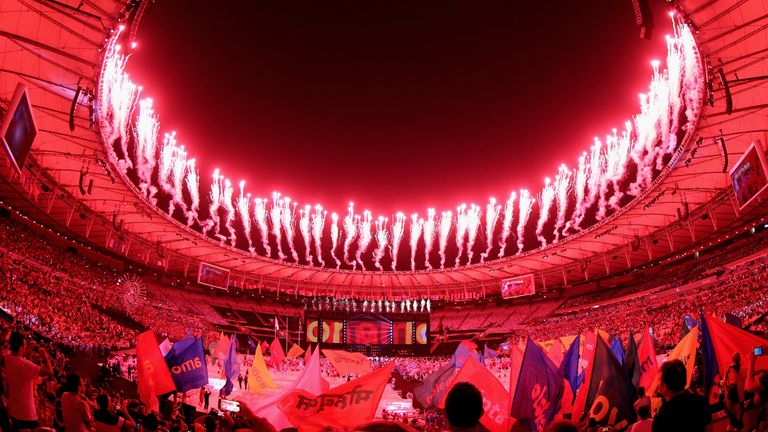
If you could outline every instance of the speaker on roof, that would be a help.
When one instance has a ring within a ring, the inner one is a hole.
[[[636,24],[640,30],[640,37],[646,40],[650,40],[651,36],[651,31],[654,27],[652,14],[647,0],[632,0],[633,11],[635,16],[635,20]]]

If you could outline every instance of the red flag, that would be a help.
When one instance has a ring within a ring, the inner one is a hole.
[[[638,354],[640,369],[640,377],[639,386],[649,389],[653,384],[658,374],[658,365],[652,336],[650,332],[650,327],[645,332],[641,343],[638,348]]]
[[[507,414],[507,409],[509,402],[509,394],[498,380],[489,370],[473,357],[468,357],[459,371],[454,377],[452,382],[439,404],[439,408],[444,408],[447,395],[453,386],[461,382],[469,382],[476,386],[483,396],[483,403],[484,413],[480,420],[481,424],[491,432],[502,431],[508,430],[507,422],[509,418]]]
[[[310,360],[312,356],[312,349],[311,345],[308,344],[307,349],[304,354],[304,362],[305,366],[308,365]]]
[[[253,402],[246,402],[254,415],[265,418],[268,422],[278,430],[289,428],[293,426],[282,410],[278,409],[278,404],[290,393],[296,390],[303,390],[312,394],[320,394],[328,391],[330,386],[328,382],[320,376],[320,362],[319,351],[317,348],[299,378],[286,389],[282,392]]]
[[[293,424],[298,426],[299,432],[312,432],[324,430],[329,427],[345,430],[350,430],[359,425],[372,420],[384,390],[394,368],[394,362],[390,362],[387,366],[376,370],[362,377],[343,384],[325,393],[318,395],[302,390],[294,391],[286,395],[278,406],[283,411]]]
[[[282,347],[279,340],[276,337],[270,345],[270,356],[271,364],[276,367],[284,360],[286,356]]]
[[[265,341],[263,341],[260,346],[262,351],[262,354],[266,354],[269,347],[269,344]]]
[[[230,339],[222,332],[221,332],[218,343],[216,345],[212,354],[214,358],[224,361],[227,357],[230,349]]]
[[[768,347],[768,340],[759,337],[753,334],[732,325],[723,322],[712,316],[707,316],[706,320],[719,369],[723,376],[732,362],[732,354],[739,351],[741,358],[741,364],[743,368],[747,363],[748,356],[753,349],[760,346],[764,347]],[[757,356],[755,360],[755,370],[759,370],[768,368],[768,356]]]
[[[155,333],[151,330],[138,335],[136,349],[137,360],[138,392],[140,396],[140,400],[148,406],[150,410],[158,408],[157,396],[174,391],[176,388],[166,362],[161,354]]]

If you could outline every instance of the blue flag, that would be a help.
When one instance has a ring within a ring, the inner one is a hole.
[[[704,368],[703,373],[705,394],[710,395],[711,387],[716,384],[716,380],[718,380],[720,375],[719,367],[715,353],[714,346],[712,340],[711,334],[708,328],[707,321],[702,312],[700,324],[701,339],[701,344],[704,361]]]
[[[465,342],[461,342],[457,348],[453,356],[452,361],[458,369],[459,367],[460,369],[467,357],[471,356],[473,357],[483,364],[485,364],[481,356],[477,352],[473,352],[470,348]]]
[[[253,339],[249,336],[247,336],[247,340],[248,352],[253,352],[255,355],[255,350],[257,349],[257,345]]]
[[[519,376],[512,403],[510,415],[516,419],[520,425],[531,431],[540,431],[551,422],[560,408],[564,390],[563,374],[533,340],[528,338]]]
[[[494,350],[489,348],[486,343],[484,347],[484,357],[487,358],[496,358],[499,356],[498,352]]]
[[[626,352],[624,368],[632,383],[636,387],[638,386],[640,379],[640,364],[638,351],[632,331],[630,329],[627,348]]]
[[[614,355],[619,362],[622,367],[626,366],[625,365],[625,354],[620,338],[614,338],[610,346],[610,350]]]
[[[234,381],[240,373],[240,365],[237,357],[237,353],[239,346],[236,335],[232,336],[227,358],[225,359],[224,366],[226,382],[220,391],[221,396],[228,396],[234,388]]]
[[[413,389],[413,404],[416,408],[418,403],[424,408],[432,407],[436,407],[447,390],[458,370],[458,369],[453,363],[449,363],[431,374],[419,385]]]
[[[208,379],[207,364],[205,358],[204,347],[202,338],[189,337],[175,343],[165,357],[166,362],[171,373],[177,391],[183,392],[204,386],[208,383]]]
[[[590,417],[595,419],[600,426],[612,426],[616,430],[623,430],[636,421],[636,417],[633,405],[636,398],[635,387],[603,339],[598,337],[596,342],[594,360],[590,369],[591,373],[585,405],[584,418]]]
[[[560,369],[564,376],[570,384],[572,392],[575,397],[577,391],[583,381],[584,373],[579,374],[578,370],[580,357],[579,353],[580,341],[580,335],[577,335],[568,350],[562,363],[561,364]]]

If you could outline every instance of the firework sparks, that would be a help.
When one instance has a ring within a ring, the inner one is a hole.
[[[281,211],[281,225],[284,231],[286,239],[290,249],[294,262],[298,262],[298,255],[295,246],[294,237],[295,239],[294,223],[294,219],[296,203],[291,204],[291,199],[286,196],[283,200],[283,208]]]
[[[273,192],[272,206],[270,209],[271,230],[274,237],[277,249],[278,256],[282,261],[287,257],[282,250],[282,231],[281,227],[283,203],[281,198],[281,194],[277,192]]]
[[[271,256],[271,249],[268,238],[269,230],[267,219],[267,200],[262,198],[256,198],[254,201],[254,218],[257,223],[257,227],[261,238],[262,246],[264,248],[266,256]]]
[[[339,236],[339,227],[338,223],[339,217],[335,212],[331,214],[331,218],[332,222],[330,228],[330,233],[332,245],[331,248],[331,255],[336,263],[336,268],[339,269],[341,265],[341,261],[337,257],[335,252],[337,248]]]
[[[153,109],[153,99],[147,98],[140,101],[140,108],[138,117],[136,123],[136,141],[135,154],[137,173],[140,182],[139,186],[146,197],[152,199],[153,204],[157,202],[153,198],[156,189],[152,184],[152,174],[156,163],[157,141],[159,130],[159,123]]]
[[[418,214],[415,213],[411,215],[410,232],[409,230],[410,238],[411,266],[411,270],[414,271],[416,267],[415,257],[418,245],[418,242],[422,235],[423,230],[424,226],[424,219],[418,218]]]
[[[536,229],[536,235],[542,247],[547,246],[547,241],[543,234],[544,226],[549,217],[549,213],[555,197],[556,192],[554,187],[551,183],[548,177],[545,180],[545,185],[541,192],[539,202],[539,216]]]
[[[566,222],[565,219],[568,206],[568,197],[571,185],[572,172],[563,164],[561,164],[555,179],[554,187],[556,195],[557,217],[554,228],[554,233],[556,242],[560,239],[561,231]]]
[[[361,219],[358,219],[358,247],[356,253],[356,260],[362,269],[366,269],[362,260],[362,255],[366,252],[372,240],[372,217],[370,211],[365,210]]]
[[[233,204],[234,189],[229,179],[225,179],[222,200],[222,205],[225,210],[225,225],[229,234],[229,237],[231,246],[236,246],[237,237],[234,223],[236,216],[236,210]]]
[[[427,218],[424,223],[423,230],[425,249],[425,266],[428,270],[432,270],[432,266],[430,262],[430,255],[433,248],[436,235],[435,212],[435,208],[429,208],[427,211]]]
[[[352,266],[355,270],[357,263],[355,260],[350,260],[350,247],[357,236],[357,232],[359,223],[359,216],[354,215],[354,203],[350,202],[348,208],[348,212],[343,222],[343,225],[345,236],[343,251],[343,257],[346,264]]]
[[[311,227],[312,235],[315,247],[315,254],[320,266],[324,268],[325,264],[322,255],[322,236],[327,212],[324,211],[322,206],[316,204],[311,220]],[[338,227],[337,229],[337,236],[338,234]]]
[[[309,264],[313,263],[312,262],[310,251],[311,245],[310,222],[311,212],[311,205],[305,205],[304,208],[299,210],[299,229],[302,235],[304,241],[305,249],[305,261]]]
[[[392,225],[392,246],[391,251],[392,261],[391,266],[392,272],[396,270],[399,249],[404,234],[405,226],[405,216],[402,212],[398,212]]]
[[[388,219],[381,216],[379,216],[375,223],[375,237],[377,246],[373,254],[375,267],[382,272],[383,267],[380,263],[381,258],[384,256],[389,240],[389,234],[387,228]]]
[[[454,266],[457,267],[460,265],[460,259],[464,252],[465,242],[468,226],[467,207],[465,203],[457,207],[456,220],[456,229],[455,242],[458,250]]]
[[[535,202],[535,198],[526,190],[520,190],[519,199],[519,219],[517,227],[517,245],[518,249],[517,254],[522,253],[524,246],[524,234],[525,228],[531,213],[531,211]]]
[[[468,260],[467,264],[471,264],[474,252],[474,244],[475,244],[481,222],[481,208],[472,203],[467,212],[467,234],[468,232],[467,249]]]
[[[251,195],[250,193],[246,194],[244,191],[245,181],[241,179],[239,186],[240,193],[237,200],[237,207],[243,227],[244,233],[248,243],[248,249],[253,254],[255,250],[253,246],[251,235],[250,199]]]
[[[499,243],[500,249],[498,254],[499,258],[505,255],[507,243],[511,230],[515,205],[517,198],[517,194],[512,191],[505,204],[504,211],[504,216],[502,224],[502,232]]]
[[[444,269],[445,262],[446,256],[445,252],[448,241],[448,237],[450,233],[452,225],[452,213],[449,211],[444,211],[441,215],[438,236],[439,247],[440,265],[440,269]]]
[[[187,167],[186,169],[187,173],[186,182],[187,190],[190,196],[191,204],[186,215],[187,219],[187,226],[191,226],[196,220],[199,223],[198,215],[200,203],[199,190],[199,173],[195,165],[195,159],[189,159],[187,162]]]
[[[489,255],[493,246],[493,235],[500,212],[501,206],[496,204],[496,198],[491,197],[488,204],[486,206],[485,220],[486,236],[486,240],[487,246],[485,251],[480,256],[480,262],[482,263]]]

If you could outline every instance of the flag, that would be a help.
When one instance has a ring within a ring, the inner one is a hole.
[[[622,366],[623,368],[625,365],[625,354],[620,338],[615,337],[610,345],[610,349],[611,351]]]
[[[277,387],[265,363],[261,350],[256,350],[254,357],[253,363],[248,372],[249,384],[250,389],[257,393],[261,393],[266,389],[271,388],[273,389]]]
[[[453,356],[452,361],[456,366],[457,368],[461,368],[463,364],[467,357],[471,356],[475,358],[476,360],[481,361],[480,357],[476,350],[478,346],[473,342],[465,340],[460,343],[457,348]]]
[[[631,381],[636,388],[639,384],[640,378],[640,366],[638,350],[632,331],[630,329],[625,360],[625,370]]]
[[[687,334],[676,346],[669,354],[665,361],[676,360],[681,360],[686,367],[687,375],[687,383],[686,387],[690,386],[691,381],[695,367],[696,354],[698,346],[698,327],[693,327]],[[660,374],[659,374],[651,387],[646,392],[647,395],[654,395],[660,382]]]
[[[643,387],[647,389],[651,387],[658,373],[658,365],[654,345],[653,337],[650,332],[650,328],[648,328],[643,336],[642,340],[638,349],[638,354],[640,373],[639,387]]]
[[[274,329],[275,331],[279,331],[279,324],[277,316],[275,316],[274,321]]]
[[[421,385],[414,388],[414,406],[419,403],[423,408],[435,407],[442,398],[458,369],[452,362],[450,362],[428,376]]]
[[[371,371],[371,364],[368,357],[360,353],[351,353],[340,350],[333,350],[323,349],[322,352],[341,376],[345,376],[353,374],[363,376]]]
[[[496,358],[500,355],[499,354],[498,352],[490,348],[486,344],[484,347],[484,352],[483,354],[485,358]]]
[[[350,430],[373,419],[379,403],[394,366],[394,362],[390,362],[387,366],[371,372],[364,376],[340,385],[327,392],[318,395],[302,390],[295,390],[287,394],[278,405],[292,423],[297,426],[300,432],[319,432],[328,428],[344,430]]]
[[[716,367],[712,370],[724,373],[732,362],[732,355],[737,352],[740,353],[742,367],[745,367],[749,355],[756,346],[768,347],[768,340],[759,337],[749,332],[723,322],[714,317],[710,316],[702,319],[702,333],[707,328],[708,338],[703,338],[711,346],[710,363],[715,363]],[[759,370],[768,369],[768,356],[757,356],[755,359],[755,365],[754,370]],[[707,348],[705,343],[705,363],[707,360]]]
[[[561,340],[556,338],[547,353],[548,356],[555,366],[559,367],[563,360],[564,356],[563,350],[564,350]]]
[[[289,359],[297,358],[299,356],[304,353],[304,350],[301,348],[295,343],[293,343],[286,356]]]
[[[715,354],[714,347],[708,325],[708,321],[702,313],[700,323],[700,329],[702,337],[702,351],[704,363],[703,375],[705,394],[711,404],[715,402],[711,391],[712,387],[716,387],[720,377],[720,369]]]
[[[524,354],[521,369],[512,402],[510,416],[515,418],[520,425],[530,431],[542,432],[545,426],[551,422],[560,408],[564,389],[564,379],[562,374],[537,344],[529,337]]]
[[[171,349],[173,345],[167,337],[163,340],[163,341],[159,346],[160,352],[164,358]]]
[[[740,329],[742,328],[742,323],[741,319],[737,316],[730,312],[726,312],[724,316],[725,322],[726,323]]]
[[[283,349],[278,338],[275,338],[270,345],[270,356],[271,364],[276,367],[285,359],[285,354]]]
[[[240,373],[240,363],[237,357],[238,343],[237,339],[234,334],[231,340],[230,347],[227,358],[224,363],[224,369],[226,381],[224,386],[220,391],[220,395],[227,396],[231,393],[234,387],[234,381]]]
[[[160,351],[156,336],[152,330],[137,335],[136,351],[137,363],[138,391],[140,399],[150,410],[158,408],[157,396],[175,391],[176,388],[170,372],[166,363]]]
[[[482,416],[480,422],[486,429],[492,432],[503,431],[507,430],[506,424],[508,419],[507,410],[509,402],[509,394],[504,387],[492,373],[483,365],[478,361],[472,357],[468,357],[464,364],[455,377],[440,401],[439,407],[444,409],[446,396],[456,384],[463,382],[471,383],[479,390],[483,397],[483,405],[484,411]]]
[[[267,351],[269,347],[269,344],[265,341],[263,341],[260,346],[262,351],[262,354],[266,354]]]
[[[635,388],[623,369],[611,352],[603,338],[597,337],[595,341],[594,354],[585,376],[585,384],[579,392],[585,395],[585,409],[574,420],[582,421],[589,417],[595,419],[599,426],[611,426],[616,430],[622,430],[636,420],[633,404],[635,400]]]
[[[565,356],[564,360],[561,364],[560,369],[567,381],[569,382],[573,395],[575,395],[584,377],[583,372],[579,375],[579,362],[580,358],[579,353],[580,337],[578,334],[571,344]]]
[[[227,358],[230,348],[230,339],[222,332],[220,335],[219,340],[214,349],[212,355],[216,358],[223,361]]]
[[[684,337],[689,331],[698,326],[698,323],[691,317],[687,315],[684,317],[683,324],[683,328],[682,332],[681,337]]]
[[[304,363],[305,365],[309,364],[309,362],[312,356],[312,349],[311,345],[308,345],[307,349],[304,354]]]
[[[246,342],[247,342],[248,353],[249,352],[255,352],[257,349],[257,343],[250,337],[252,336],[247,336]]]
[[[330,386],[326,380],[321,377],[320,372],[320,363],[319,350],[315,350],[310,360],[301,375],[288,387],[283,391],[277,394],[251,402],[246,402],[253,414],[266,420],[277,430],[289,428],[294,426],[278,406],[284,397],[295,390],[303,390],[311,394],[319,394],[327,392]]]
[[[165,355],[165,359],[172,376],[177,391],[182,392],[202,387],[208,383],[208,374],[203,342],[202,338],[189,337],[178,342],[172,346],[169,352]]]

